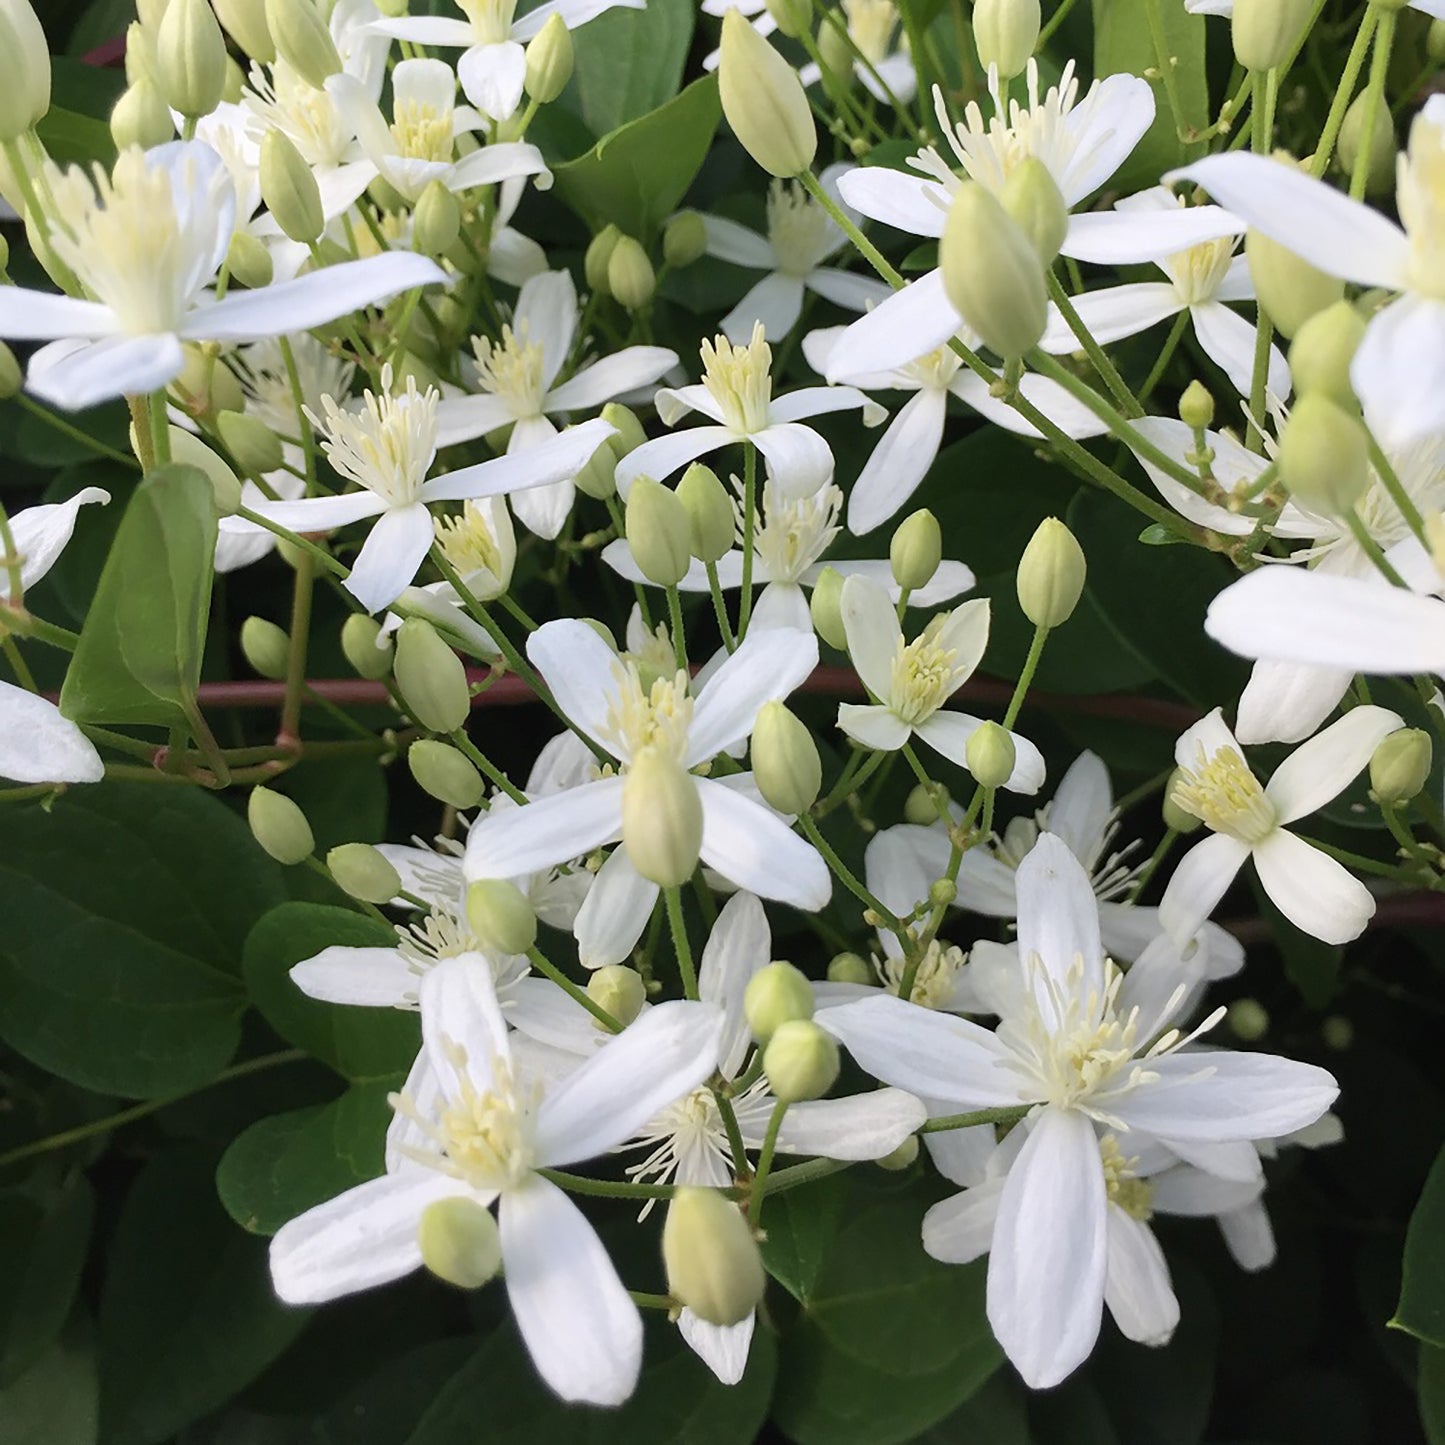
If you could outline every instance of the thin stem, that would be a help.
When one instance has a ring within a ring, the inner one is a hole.
[[[1344,67],[1309,167],[1309,173],[1316,178],[1322,177],[1328,168],[1344,119],[1354,95],[1355,89],[1379,19],[1379,7],[1370,3],[1366,8]]]
[[[1050,296],[1082,347],[1092,366],[1129,418],[1136,419],[1144,415],[1143,409],[1112,362],[1108,358],[1074,308],[1056,273],[1050,269],[1046,275]],[[1148,9],[1152,10],[1159,0],[1149,0]]]
[[[277,737],[283,746],[300,745],[300,717],[304,691],[315,574],[314,562],[310,553],[303,552],[295,557],[292,608],[290,623],[284,697]]]
[[[719,628],[726,650],[730,653],[736,650],[737,643],[734,636],[720,584],[716,563],[710,562],[705,564],[713,606]]]
[[[666,593],[672,637],[672,643],[678,666],[684,670],[688,668],[687,650],[678,587],[672,586],[665,589]]]
[[[61,434],[93,451],[100,456],[131,469],[139,469],[139,463],[135,457],[110,446],[85,432],[62,417],[37,403],[22,391],[12,398],[23,410],[41,420]]]
[[[473,744],[463,729],[459,729],[450,734],[451,741],[491,782],[517,804],[526,805],[529,801],[525,794]]]
[[[741,540],[742,556],[742,573],[739,610],[738,635],[739,641],[746,634],[752,610],[752,588],[756,518],[756,454],[751,442],[745,442],[743,527]]]
[[[784,1100],[779,1099],[775,1104],[770,1117],[753,1182],[748,1211],[750,1224],[757,1226],[763,1200],[781,1125],[788,1106]]]
[[[1357,544],[1378,571],[1395,587],[1407,588],[1407,584],[1390,562],[1369,531],[1356,508],[1352,508],[1345,516],[1348,527]]]
[[[823,1158],[819,1158],[772,1173],[768,1180],[765,1196],[770,1197],[841,1171],[849,1167],[849,1162]]]
[[[591,1179],[549,1168],[540,1168],[535,1172],[571,1193],[606,1198],[645,1199],[671,1199],[676,1191],[675,1185],[651,1185],[628,1182]]]
[[[905,949],[909,948],[910,940],[905,925],[888,907],[875,897],[847,866],[822,834],[813,818],[806,813],[797,819],[800,828],[844,886],[894,934]]]
[[[676,886],[663,889],[667,914],[680,974],[683,982],[685,998],[696,1001],[699,996],[696,973],[687,934],[680,889]]]
[[[1026,659],[1004,717],[1002,725],[1005,729],[1011,729],[1015,723],[1042,656],[1050,631],[1047,626],[1036,626]]]
[[[1374,148],[1372,143],[1376,118],[1384,96],[1398,12],[1384,4],[1370,4],[1370,12],[1378,12],[1368,85],[1364,98],[1361,139],[1350,182],[1349,196],[1356,201],[1363,200],[1369,177],[1370,161]]]
[[[1034,1106],[1030,1103],[1016,1106],[1003,1106],[932,1118],[926,1121],[920,1128],[919,1133],[941,1132],[987,1124],[1010,1124],[1024,1119]]]
[[[1167,857],[1180,835],[1178,831],[1172,828],[1167,830],[1133,885],[1127,901],[1132,904],[1141,896],[1157,870]]]

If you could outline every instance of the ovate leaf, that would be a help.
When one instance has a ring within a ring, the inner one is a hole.
[[[649,0],[645,9],[615,8],[588,22],[585,32],[576,37],[576,59],[573,83],[577,108],[593,135],[603,136],[668,102],[677,94],[693,35],[696,7],[692,0]],[[564,104],[573,97],[570,93],[562,98]]]

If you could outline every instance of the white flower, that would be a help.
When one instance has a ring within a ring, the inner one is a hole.
[[[966,741],[983,720],[943,707],[972,674],[987,646],[990,612],[987,598],[966,602],[949,613],[935,615],[916,639],[906,643],[895,608],[882,588],[868,577],[853,575],[843,583],[841,608],[850,659],[874,702],[867,704],[839,704],[838,727],[869,748],[895,752],[915,734],[959,767],[966,767]],[[1034,744],[1013,732],[1016,766],[1005,787],[1018,792],[1036,792],[1044,780],[1044,761]]]
[[[587,737],[619,761],[622,771],[475,821],[468,837],[465,865],[468,878],[505,877],[554,866],[622,839],[622,804],[627,770],[641,750],[652,747],[682,767],[697,790],[703,816],[702,861],[738,887],[812,911],[826,905],[832,880],[820,856],[755,796],[749,773],[714,779],[691,772],[749,737],[758,709],[769,699],[786,697],[810,674],[818,658],[814,636],[786,629],[763,629],[749,635],[719,667],[694,699],[685,672],[662,676],[645,689],[636,663],[623,661],[585,621],[561,619],[544,624],[528,639],[528,655],[553,693],[561,710]],[[602,866],[575,923],[583,965],[595,967],[625,959],[640,935],[660,891],[633,867],[624,844]]]
[[[446,281],[445,273],[429,259],[411,253],[392,253],[329,267],[287,282],[212,299],[204,292],[222,264],[234,230],[235,196],[229,174],[215,151],[197,142],[175,142],[145,152],[132,148],[119,155],[110,178],[98,169],[92,178],[79,168],[47,171],[57,210],[48,237],[57,254],[96,300],[84,300],[11,286],[0,289],[0,336],[52,342],[29,359],[27,389],[60,407],[76,410],[123,394],[156,391],[181,374],[184,341],[242,341],[305,330],[415,287]]]
[[[61,503],[39,505],[21,510],[8,517],[9,533],[19,565],[19,578],[22,597],[13,596],[11,590],[11,571],[6,559],[0,559],[0,606],[21,604],[24,593],[49,572],[73,534],[80,508],[91,503],[109,504],[110,494],[99,487],[84,487]]]
[[[1109,1191],[1095,1126],[1111,1131],[1125,1152],[1137,1153],[1133,1135],[1163,1143],[1184,1158],[1203,1150],[1255,1177],[1258,1167],[1250,1140],[1278,1136],[1318,1119],[1339,1092],[1332,1077],[1312,1065],[1225,1050],[1201,1055],[1184,1052],[1173,1019],[1183,993],[1167,970],[1137,966],[1123,976],[1102,953],[1095,900],[1087,875],[1063,841],[1045,834],[1019,869],[1019,950],[1024,974],[1016,1006],[994,1034],[967,1021],[883,995],[825,1010],[816,1017],[871,1075],[924,1097],[934,1112],[1032,1105],[1031,1128],[1000,1192],[991,1240],[987,1309],[994,1333],[1028,1384],[1038,1389],[1057,1383],[1087,1357],[1097,1337],[1110,1271]]]
[[[895,48],[894,41],[899,21],[898,10],[891,0],[839,0],[849,37],[857,47],[862,58],[853,60],[853,74],[875,100],[891,104],[894,99],[906,105],[913,99],[917,88],[917,73],[912,57],[906,47]],[[821,67],[814,61],[799,69],[799,77],[805,86],[817,84],[822,78]]]
[[[1175,801],[1210,827],[1213,835],[1196,844],[1178,865],[1160,902],[1159,919],[1176,940],[1185,941],[1214,909],[1245,862],[1252,858],[1262,886],[1281,912],[1301,930],[1328,943],[1345,943],[1359,935],[1376,909],[1372,894],[1343,865],[1290,832],[1285,825],[1316,811],[1343,790],[1368,762],[1380,740],[1405,724],[1397,714],[1376,706],[1359,706],[1294,751],[1275,771],[1267,785],[1261,785],[1243,757],[1240,747],[1217,708],[1180,736],[1174,751],[1180,774],[1174,793]]]
[[[44,698],[12,684],[0,680],[0,776],[21,783],[60,783],[99,782],[104,775],[104,766],[96,750],[77,725],[64,717],[56,706]]]
[[[613,1148],[667,1102],[699,1084],[710,1068],[722,1019],[717,1008],[678,1001],[657,1006],[612,1046],[555,1088],[526,1087],[513,1070],[507,1032],[486,969],[455,958],[433,968],[421,982],[423,1048],[405,1091],[394,1099],[386,1173],[292,1219],[272,1240],[270,1259],[275,1291],[287,1303],[319,1303],[400,1278],[422,1265],[417,1227],[428,1204],[461,1197],[498,1210],[506,1289],[519,1330],[543,1379],[564,1399],[616,1405],[635,1387],[643,1348],[640,1318],[590,1224],[563,1192],[536,1171],[595,1157]]]

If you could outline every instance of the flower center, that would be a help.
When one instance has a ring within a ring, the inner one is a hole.
[[[290,139],[303,158],[312,166],[333,166],[341,164],[353,139],[328,92],[316,89],[298,75],[285,60],[278,56],[270,68],[270,77],[260,65],[253,64],[249,76],[250,90],[243,95],[243,104],[261,123],[260,130],[278,128]]]
[[[935,938],[930,943],[918,967],[909,997],[910,1002],[931,1009],[944,1009],[953,995],[958,974],[966,965],[966,954],[957,945],[945,945]],[[897,995],[907,968],[907,961],[901,957],[892,957],[884,960],[879,969],[881,981],[888,992]]]
[[[842,491],[830,484],[811,496],[794,500],[783,497],[770,478],[764,487],[761,525],[755,529],[754,548],[756,557],[764,563],[771,581],[798,583],[808,569],[820,558],[839,532],[838,520],[844,499]],[[741,534],[743,511],[741,500],[733,502]],[[742,485],[734,479],[740,494]]]
[[[540,416],[545,393],[544,378],[544,354],[541,344],[528,340],[525,324],[520,334],[510,326],[503,326],[500,343],[481,337],[473,337],[473,347],[478,369],[478,380],[481,388],[502,398],[517,419]]]
[[[900,720],[912,727],[922,723],[941,707],[958,685],[960,670],[956,665],[957,651],[945,647],[937,640],[943,618],[936,616],[913,642],[901,645],[892,663],[890,697],[890,708]]]
[[[1233,259],[1235,238],[1227,237],[1199,244],[1163,259],[1159,264],[1169,276],[1181,298],[1190,306],[1211,301],[1224,280]]]
[[[433,519],[434,530],[438,544],[449,563],[481,600],[489,600],[505,588],[508,579],[497,536],[493,529],[490,511],[483,505],[468,499],[461,515]]]
[[[457,0],[458,5],[468,17],[478,44],[500,44],[510,39],[514,14],[516,6],[515,0]]]
[[[452,1172],[479,1190],[500,1189],[520,1183],[532,1168],[530,1111],[520,1099],[507,1062],[499,1059],[493,1061],[493,1088],[478,1092],[463,1071],[465,1053],[456,1045],[462,1097],[441,1110],[436,1133]]]
[[[954,379],[962,362],[958,355],[947,347],[941,347],[914,361],[902,369],[905,374],[915,379],[928,389],[944,389]]]
[[[443,959],[481,951],[481,946],[463,920],[443,910],[433,910],[418,922],[396,925],[398,951],[421,972]]]
[[[1174,800],[1182,809],[1200,819],[1211,829],[1250,844],[1258,843],[1271,833],[1278,823],[1277,811],[1240,753],[1226,746],[1207,756],[1201,744],[1197,766],[1181,769],[1174,787]]]
[[[767,204],[767,219],[769,240],[780,272],[797,277],[805,276],[817,266],[831,249],[837,233],[826,213],[796,182],[775,179],[770,186]]]
[[[392,375],[390,366],[383,368],[381,396],[365,390],[360,412],[343,412],[332,396],[323,397],[324,421],[307,408],[307,415],[325,435],[321,444],[335,471],[380,495],[394,508],[416,503],[436,451],[436,410],[439,394],[433,387],[419,393],[414,377],[408,377],[406,390],[399,396],[391,395]]]
[[[736,434],[751,435],[768,427],[771,396],[771,350],[765,340],[761,322],[756,322],[748,346],[735,346],[719,334],[712,343],[704,341],[700,349],[704,368],[703,384],[721,410],[725,425]]]
[[[1145,1223],[1152,1217],[1152,1186],[1148,1180],[1137,1177],[1133,1172],[1139,1161],[1138,1156],[1125,1158],[1114,1134],[1106,1133],[1099,1141],[1101,1162],[1104,1172],[1108,1202],[1116,1205],[1132,1218]]]
[[[1414,288],[1429,296],[1445,299],[1445,124],[1421,114],[1412,122],[1408,152],[1397,161],[1397,202],[1400,218],[1410,242],[1410,278]]]
[[[410,159],[434,162],[448,162],[453,152],[453,113],[450,107],[442,109],[415,98],[394,101],[391,131],[398,155]]]
[[[617,688],[608,710],[607,721],[608,730],[617,747],[617,755],[627,761],[649,747],[680,765],[686,753],[687,734],[692,715],[693,700],[688,693],[688,674],[681,669],[670,677],[658,677],[644,690],[637,662],[619,660],[613,669]]]
[[[864,57],[875,66],[889,54],[892,38],[898,19],[898,12],[891,0],[841,0],[849,35]]]
[[[246,410],[280,436],[299,442],[302,426],[280,341],[268,338],[243,347],[238,354],[236,372],[247,401]],[[310,333],[301,333],[289,338],[304,405],[321,409],[324,396],[343,397],[349,392],[356,369],[354,362],[333,355]]]

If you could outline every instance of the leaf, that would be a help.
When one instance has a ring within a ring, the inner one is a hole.
[[[142,1098],[183,1091],[207,1083],[225,1066],[235,1049],[245,1002],[237,945],[258,916],[283,897],[279,869],[256,847],[243,823],[219,801],[191,788],[113,782],[68,792],[50,811],[10,809],[0,841],[0,914],[8,923],[0,943],[0,1038],[50,1072],[96,1092]]]
[[[264,1243],[239,1231],[216,1201],[210,1164],[198,1154],[175,1152],[157,1158],[143,1170],[126,1199],[111,1252],[100,1309],[101,1415],[106,1445],[160,1445],[182,1427],[221,1405],[281,1354],[305,1325],[310,1312],[283,1307],[272,1293]]]
[[[1436,1157],[1410,1219],[1405,1242],[1400,1299],[1392,1325],[1405,1330],[1437,1348],[1445,1347],[1445,1147]]]
[[[1427,1345],[1421,1345],[1417,1388],[1420,1415],[1428,1445],[1445,1445],[1445,1349]]]
[[[26,1373],[0,1390],[0,1439],[18,1445],[95,1445],[98,1436],[97,1417],[96,1363],[87,1328],[77,1327],[49,1345]]]
[[[61,712],[78,722],[185,726],[199,679],[209,608],[217,524],[212,483],[195,467],[167,465],[145,479],[132,496],[103,571],[60,697]]]
[[[571,86],[559,102],[574,105],[593,134],[601,137],[663,105],[678,93],[694,29],[695,7],[690,0],[649,0],[645,9],[614,8],[586,24],[585,34],[577,35],[575,69]]]
[[[319,1419],[304,1438],[306,1445],[397,1445],[435,1399],[442,1388],[472,1354],[475,1345],[465,1337],[432,1341],[391,1359]]]
[[[355,1085],[333,1103],[265,1118],[245,1130],[226,1150],[217,1169],[216,1185],[222,1204],[238,1224],[256,1234],[271,1236],[284,1224],[310,1208],[384,1172],[384,1137],[391,1115],[386,1084]]]
[[[609,222],[645,243],[682,199],[701,166],[721,114],[716,77],[709,75],[692,83],[670,102],[606,135],[586,154],[555,168],[555,184],[558,194],[598,231]]]
[[[849,1180],[838,1174],[777,1195],[767,1203],[762,1253],[768,1273],[804,1304],[815,1287],[819,1272],[838,1229],[849,1192]]]
[[[304,1049],[353,1083],[382,1082],[399,1083],[420,1049],[417,1015],[400,1010],[327,1004],[307,997],[289,978],[290,968],[330,946],[394,947],[397,937],[392,929],[347,909],[297,901],[277,906],[256,924],[245,941],[244,974],[253,1002],[274,1029],[291,1044]]]

